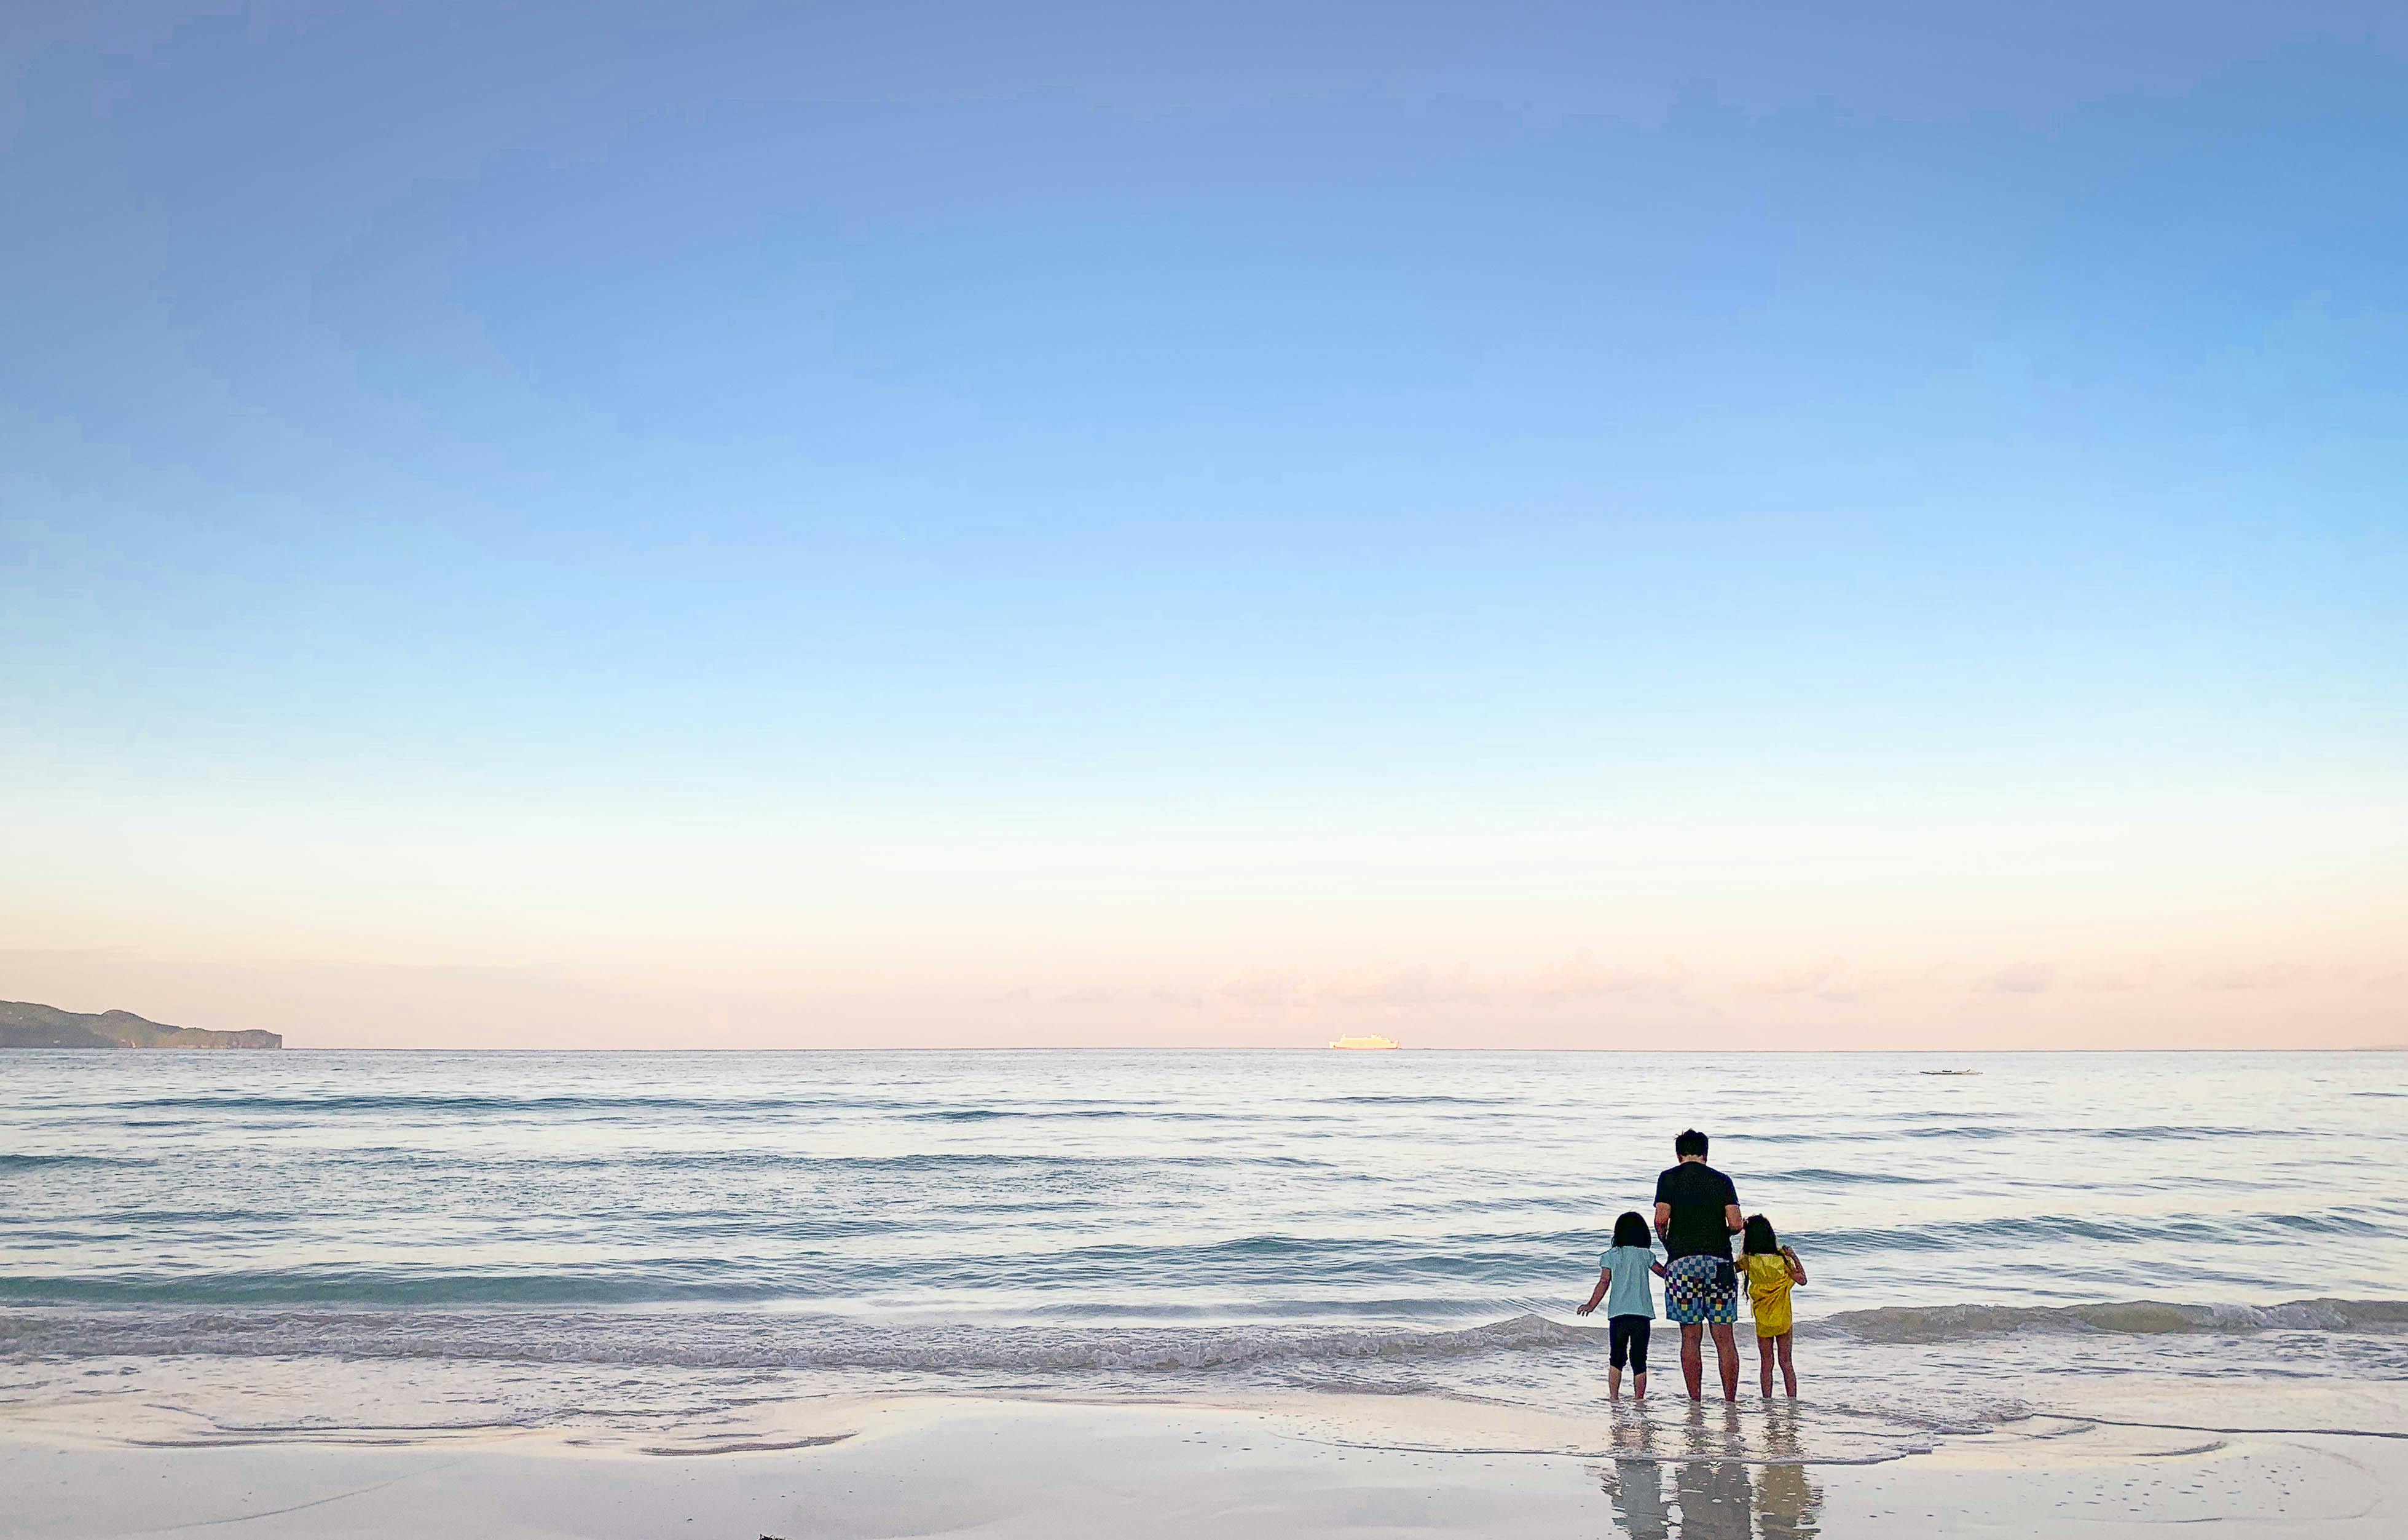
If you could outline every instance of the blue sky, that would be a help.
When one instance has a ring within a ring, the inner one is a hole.
[[[483,967],[536,970],[520,993],[441,985],[458,1041],[505,1041],[553,989],[638,1002],[743,978],[728,1041],[1271,1040],[1376,1010],[1433,1040],[1603,1042],[1687,1020],[1775,1029],[1746,978],[1857,971],[1896,979],[2194,976],[2211,961],[2292,981],[2222,1030],[2408,1038],[2392,934],[2408,911],[2401,823],[2408,381],[2408,22],[2387,6],[2092,5],[1931,15],[1928,7],[1271,6],[75,7],[11,31],[0,117],[9,336],[0,354],[0,779],[34,875],[13,899],[15,996],[250,1020],[334,970],[381,980],[277,1019],[330,1041],[395,1040],[359,997]],[[1674,891],[1738,828],[1815,900],[1841,851],[1880,851],[1895,876],[1832,923],[1727,925],[1713,893],[1644,925],[1600,895]],[[2068,871],[2021,888],[1991,842],[2044,824],[2071,850],[2114,848],[2122,888],[2073,908],[2094,957],[2054,956]],[[1528,1016],[1549,969],[1641,970],[1675,985]],[[2044,989],[1962,1029],[1985,1043],[2081,1030],[2086,1005]],[[1848,1043],[1933,1015],[1925,994],[1881,1018],[1870,984],[1793,1030]],[[1264,998],[1283,1001],[1066,1024],[1049,1000]],[[1254,851],[1254,918],[1205,912],[1211,849]],[[1381,914],[1399,869],[1428,872],[1412,914],[1320,935],[1283,905]],[[1076,871],[1145,921],[1109,947],[1073,882]],[[2176,1033],[2198,1004],[2168,983],[2120,1029]],[[1468,983],[1455,1015],[1382,983],[1431,969]],[[795,947],[847,915],[838,958]]]

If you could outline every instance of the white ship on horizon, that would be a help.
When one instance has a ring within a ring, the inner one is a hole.
[[[1358,1035],[1342,1037],[1329,1043],[1329,1048],[1340,1050],[1377,1051],[1397,1050],[1401,1045],[1393,1039],[1378,1035]]]

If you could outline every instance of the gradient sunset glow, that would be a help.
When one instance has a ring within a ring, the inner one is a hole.
[[[1430,1046],[1829,1047],[2355,1046],[2408,1043],[2408,31],[2394,7],[2041,7],[1943,20],[1916,7],[1719,7],[1712,20],[1599,6],[1217,7],[1142,20],[1114,7],[683,7],[79,9],[7,44],[5,272],[17,307],[0,359],[0,996],[341,1046],[755,1046],[1322,1043],[1357,1031]]]

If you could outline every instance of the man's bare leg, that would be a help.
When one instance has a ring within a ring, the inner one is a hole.
[[[1681,1328],[1681,1365],[1688,1395],[1694,1403],[1702,1400],[1702,1346],[1703,1326],[1684,1324]],[[1725,1340],[1727,1344],[1727,1328],[1716,1328]]]
[[[1739,1365],[1732,1327],[1728,1325],[1716,1325],[1712,1328],[1724,1395],[1726,1402],[1734,1402],[1737,1396]],[[1699,1367],[1701,1378],[1701,1354]]]
[[[1760,1362],[1760,1386],[1762,1395],[1769,1398],[1772,1395],[1776,1338],[1759,1336],[1757,1340]]]
[[[1792,1337],[1790,1332],[1784,1332],[1776,1339],[1778,1344],[1778,1358],[1788,1397],[1795,1399],[1798,1394],[1798,1383],[1792,1361]],[[1770,1395],[1770,1372],[1769,1368],[1767,1372],[1766,1394]]]

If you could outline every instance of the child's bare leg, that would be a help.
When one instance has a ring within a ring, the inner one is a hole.
[[[1792,1334],[1784,1331],[1778,1338],[1778,1359],[1784,1382],[1787,1396],[1793,1399],[1798,1396],[1798,1382],[1792,1360]],[[1766,1392],[1770,1395],[1770,1372],[1768,1368]]]
[[[1623,1372],[1621,1368],[1609,1366],[1609,1400],[1619,1400],[1621,1395],[1620,1385]]]
[[[1648,1375],[1645,1371],[1634,1372],[1633,1380],[1634,1399],[1644,1400],[1646,1395]]]
[[[1776,1339],[1770,1337],[1758,1337],[1761,1394],[1768,1398],[1772,1395]]]

